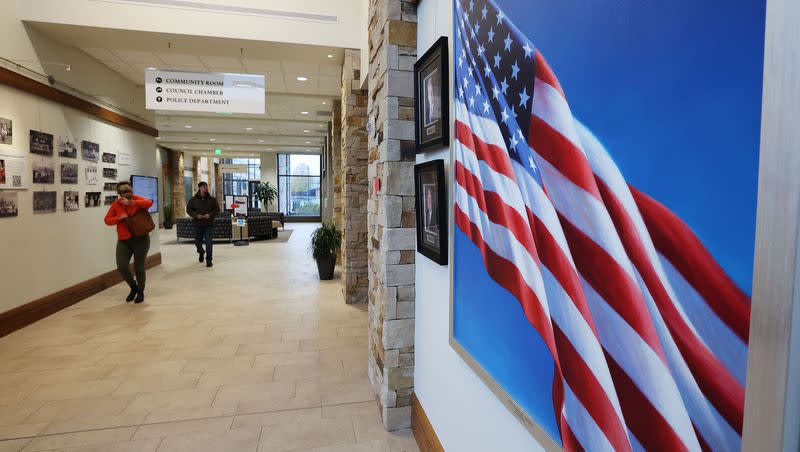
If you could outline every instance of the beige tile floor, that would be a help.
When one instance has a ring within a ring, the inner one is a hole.
[[[247,247],[215,246],[215,268],[209,269],[199,263],[193,245],[162,245],[163,265],[149,272],[145,304],[123,303],[128,289],[121,284],[8,336],[0,338],[0,451],[279,451],[302,450],[327,451],[418,451],[410,431],[388,433],[383,429],[366,373],[367,308],[343,304],[339,280],[319,282],[315,265],[306,250],[313,224],[290,224],[294,232],[287,243],[254,243]],[[162,243],[174,240],[174,232],[162,235]]]

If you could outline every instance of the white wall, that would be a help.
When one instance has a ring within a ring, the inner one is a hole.
[[[3,261],[0,281],[0,313],[20,305],[99,275],[115,268],[114,252],[116,241],[115,229],[102,223],[108,207],[84,208],[84,199],[86,191],[101,191],[104,197],[115,193],[102,191],[104,181],[113,181],[102,177],[102,167],[117,167],[119,180],[127,179],[133,174],[160,177],[160,161],[153,137],[107,124],[77,111],[0,84],[0,116],[13,120],[13,145],[0,145],[0,153],[26,156],[28,163],[27,178],[32,182],[32,163],[45,159],[54,160],[56,169],[56,184],[31,184],[28,190],[18,191],[19,216],[12,218],[0,218],[0,253]],[[72,159],[58,157],[58,141],[60,135],[68,135],[78,142],[84,139],[98,143],[101,151],[116,153],[121,149],[130,151],[132,159],[131,166],[88,162],[81,159]],[[53,134],[56,148],[52,158],[29,153],[29,129],[42,131]],[[33,191],[57,191],[57,213],[33,214]],[[60,162],[77,163],[79,168],[78,184],[60,184]],[[80,207],[76,212],[63,212],[63,193],[66,189],[79,191]],[[85,168],[90,164],[98,167],[97,185],[86,185]],[[159,253],[158,239],[151,240],[150,254]],[[153,220],[159,222],[157,214]]]
[[[58,157],[56,149],[52,158],[56,168],[56,184],[31,186],[28,190],[18,191],[19,216],[14,218],[0,218],[0,313],[114,269],[115,229],[104,225],[105,207],[85,208],[83,203],[86,191],[100,191],[106,196],[114,193],[102,191],[104,181],[101,170],[105,166],[118,168],[118,180],[128,179],[131,174],[154,176],[161,179],[160,160],[153,137],[111,125],[70,108],[0,85],[0,117],[13,120],[13,145],[0,144],[0,153],[26,156],[28,161],[27,177],[31,180],[33,162],[45,158],[29,152],[29,129],[38,130],[53,134],[56,147],[60,135],[68,135],[77,141],[87,140],[99,143],[101,151],[116,153],[122,149],[131,153],[131,166],[92,164],[98,167],[98,185],[85,185],[85,169],[89,162]],[[26,28],[19,19],[18,2],[11,0],[0,0],[0,27],[3,31],[0,41],[0,56],[16,61],[36,71],[55,74],[58,80],[115,104],[120,109],[151,118],[143,109],[144,94],[132,83],[79,50],[53,41],[31,29]],[[33,215],[32,192],[43,189],[57,192],[57,213]],[[78,163],[79,169],[78,185],[60,185],[60,162]],[[75,212],[63,212],[63,191],[79,191],[80,209]],[[74,65],[70,73],[50,62],[64,62]],[[159,253],[158,240],[151,240],[150,254]],[[52,7],[59,2],[49,2]]]
[[[449,266],[440,266],[417,252],[416,259],[415,346],[415,392],[445,449],[459,452],[501,450],[506,452],[544,450],[449,345],[450,287]],[[426,0],[421,2],[418,11],[418,55],[422,55],[440,36],[445,35],[452,41],[452,4],[450,0]],[[444,158],[449,188],[451,175],[451,154],[449,148],[417,155],[417,162]],[[452,207],[449,217],[452,238]]]

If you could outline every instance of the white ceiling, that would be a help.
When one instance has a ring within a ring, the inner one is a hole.
[[[160,132],[159,144],[169,147],[194,152],[213,153],[213,149],[230,147],[232,152],[288,152],[318,152],[324,144],[333,99],[341,97],[341,73],[344,50],[339,48],[269,42],[259,42],[199,36],[176,35],[126,30],[116,30],[49,23],[32,23],[34,27],[60,41],[72,44],[140,87],[143,95],[144,72],[147,67],[202,72],[241,72],[266,75],[266,114],[260,115],[156,111],[155,126]],[[300,76],[307,77],[307,81],[297,81]]]

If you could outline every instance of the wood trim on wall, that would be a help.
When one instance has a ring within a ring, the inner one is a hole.
[[[0,338],[68,307],[123,281],[117,270],[113,270],[72,286],[4,312],[0,314]],[[145,264],[147,269],[160,265],[162,259],[161,252],[147,257]]]
[[[150,126],[127,117],[65,92],[53,87],[32,79],[9,69],[0,67],[0,83],[61,104],[75,109],[96,117],[104,121],[154,137],[158,137],[158,130]]]
[[[418,446],[421,452],[445,452],[433,427],[419,401],[415,394],[411,395],[411,405],[412,409],[411,418],[411,427]]]

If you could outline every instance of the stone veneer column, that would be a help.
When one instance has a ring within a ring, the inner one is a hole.
[[[219,163],[213,163],[213,172],[215,183],[215,193],[214,195],[216,199],[221,211],[224,210],[223,177],[219,167]]]
[[[332,112],[331,131],[332,140],[331,147],[331,163],[330,174],[333,179],[333,204],[332,215],[333,223],[338,230],[343,230],[342,197],[342,168],[341,164],[342,154],[341,136],[342,128],[341,116],[342,110],[341,100],[333,100]]]
[[[196,188],[201,180],[202,176],[202,169],[201,164],[202,162],[201,157],[194,156],[192,161],[193,181],[193,188]]]
[[[414,160],[413,65],[416,60],[416,7],[408,0],[369,0],[369,117],[375,121],[375,132],[369,136],[369,165],[370,189],[368,219],[369,242],[369,376],[381,410],[383,423],[389,431],[410,427],[414,367],[415,231]]]
[[[367,103],[365,91],[359,89],[360,67],[360,55],[358,51],[347,49],[345,53],[345,60],[343,65],[341,111],[341,160],[343,237],[342,250],[342,268],[343,290],[345,302],[349,304],[367,302],[368,285],[367,242],[368,158],[366,123]]]
[[[169,175],[171,184],[171,197],[173,212],[173,218],[178,218],[186,216],[185,186],[184,185],[184,154],[181,152],[170,150],[170,156]]]

